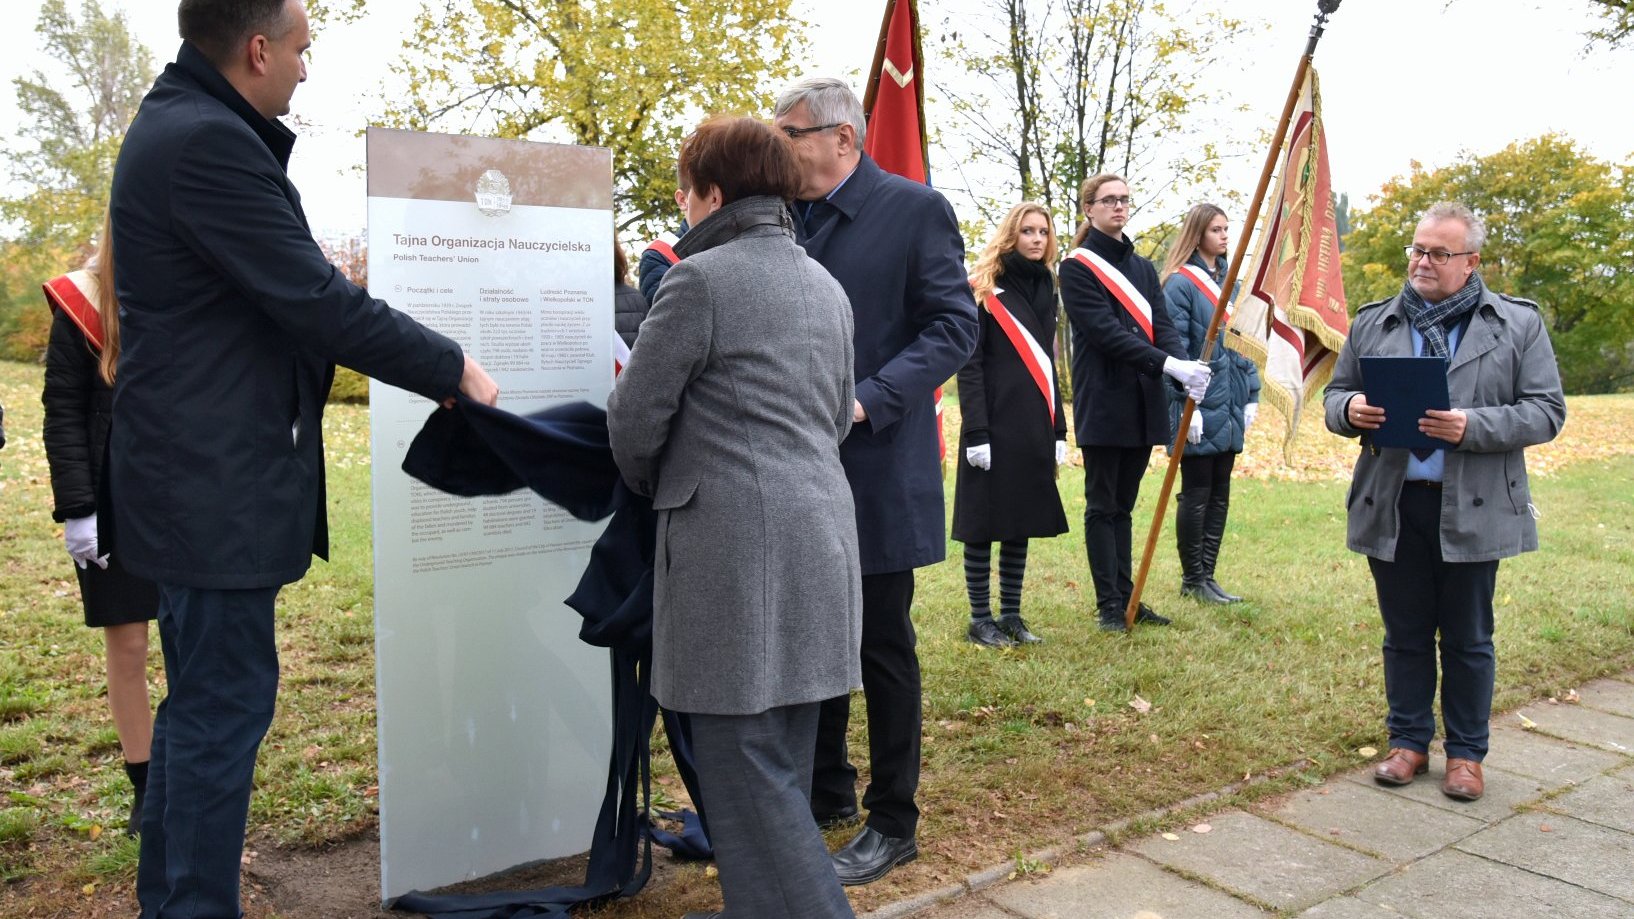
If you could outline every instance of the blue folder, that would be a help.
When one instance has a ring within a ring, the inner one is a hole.
[[[1384,408],[1386,419],[1382,427],[1367,435],[1372,444],[1381,447],[1430,450],[1448,448],[1448,443],[1428,436],[1418,430],[1418,422],[1429,409],[1444,410],[1451,408],[1447,380],[1448,360],[1440,357],[1398,357],[1364,356],[1359,359],[1367,404]]]

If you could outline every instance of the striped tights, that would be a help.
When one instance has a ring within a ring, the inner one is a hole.
[[[1020,615],[1021,599],[1028,547],[1027,539],[999,542],[999,590],[1001,615]],[[990,618],[992,614],[990,591],[992,545],[988,543],[966,543],[964,554],[964,567],[972,619]]]

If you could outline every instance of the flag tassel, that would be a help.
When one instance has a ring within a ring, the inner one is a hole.
[[[1271,144],[1268,149],[1261,175],[1224,280],[1221,286],[1221,293],[1207,331],[1200,359],[1205,363],[1211,360],[1221,324],[1238,280],[1244,256],[1256,225],[1317,46],[1324,33],[1328,19],[1339,7],[1341,0],[1318,0],[1318,7],[1305,50],[1299,61]],[[1196,405],[1189,397],[1183,406],[1142,558],[1134,579],[1130,598],[1125,613],[1126,627],[1133,629],[1143,591],[1166,515],[1168,501],[1186,445],[1186,436]]]

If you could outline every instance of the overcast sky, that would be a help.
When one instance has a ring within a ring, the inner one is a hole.
[[[1634,85],[1634,50],[1588,50],[1582,34],[1594,24],[1584,0],[1347,0],[1332,21],[1318,53],[1335,186],[1359,207],[1390,177],[1405,173],[1415,158],[1431,168],[1450,162],[1465,150],[1488,154],[1517,139],[1554,131],[1568,135],[1599,157],[1623,163],[1634,156],[1634,118],[1628,117],[1627,89]],[[379,108],[388,66],[398,55],[420,0],[370,0],[368,19],[354,26],[332,28],[319,37],[308,80],[292,103],[301,135],[290,167],[315,229],[322,235],[358,232],[364,224],[363,140],[355,134]],[[1243,114],[1222,103],[1219,116],[1244,135],[1273,127],[1316,6],[1311,0],[1217,0],[1209,8],[1262,23],[1231,64],[1212,76]],[[798,13],[813,24],[810,73],[856,73],[868,67],[884,0],[795,0]],[[7,0],[9,27],[0,32],[0,138],[11,144],[17,117],[12,79],[47,64],[31,25],[37,18],[40,0]],[[173,0],[102,0],[105,9],[125,9],[137,38],[147,44],[161,64],[172,59],[177,46]],[[982,0],[920,1],[929,30]],[[1259,172],[1259,154],[1227,169],[1228,182],[1248,195]],[[936,98],[940,80],[956,76],[927,46],[927,93]],[[932,149],[932,174],[950,177],[950,172]],[[1002,174],[993,175],[995,197],[1007,197]],[[967,217],[969,205],[953,192],[954,205]],[[1187,0],[1177,0],[1169,9],[1187,9]]]

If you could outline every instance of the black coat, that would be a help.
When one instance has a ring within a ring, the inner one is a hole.
[[[639,290],[627,284],[620,283],[615,285],[614,294],[614,314],[615,330],[627,347],[633,348],[637,337],[639,328],[649,310],[649,301]]]
[[[1050,416],[1047,402],[1019,353],[989,310],[980,306],[976,349],[957,376],[962,428],[957,455],[952,537],[962,542],[977,543],[1055,536],[1069,529],[1056,485],[1055,441],[1066,439],[1067,430],[1059,383],[1055,381],[1055,412]],[[1052,361],[1058,302],[1049,268],[1037,264],[1033,271],[1007,256],[1007,271],[996,279],[999,301],[1034,338]],[[991,470],[984,471],[971,466],[964,457],[963,448],[989,443],[992,456]]]
[[[1188,358],[1168,312],[1155,269],[1148,260],[1136,254],[1127,236],[1116,240],[1091,227],[1083,244],[1119,269],[1146,298],[1152,309],[1152,340],[1089,269],[1071,256],[1063,261],[1060,270],[1062,304],[1070,320],[1073,336],[1072,370],[1076,440],[1080,446],[1138,447],[1164,444],[1168,437],[1168,385],[1161,371],[1166,357]]]
[[[113,389],[100,376],[98,353],[92,349],[83,332],[65,313],[54,311],[47,350],[42,398],[44,410],[43,440],[48,462],[54,500],[53,519],[58,522],[90,516],[98,511],[97,498],[111,422]]]
[[[277,586],[301,578],[314,554],[327,554],[321,417],[336,362],[435,400],[454,394],[463,373],[463,352],[455,343],[372,298],[331,266],[311,236],[297,193],[285,172],[295,135],[280,123],[260,116],[197,49],[185,43],[145,97],[124,141],[112,181],[111,208],[122,345],[114,398],[110,475],[114,528],[103,527],[130,571],[162,583],[219,590]]]
[[[923,185],[885,172],[865,154],[854,171],[827,201],[815,204],[808,227],[799,219],[800,241],[806,251],[838,280],[850,300],[854,322],[856,396],[869,418],[853,427],[840,451],[855,500],[862,575],[909,570],[943,560],[946,550],[944,502],[933,391],[958,371],[973,350],[976,333],[975,307],[963,261],[963,242],[952,208],[941,194]],[[805,217],[805,203],[796,203],[797,218]]]

